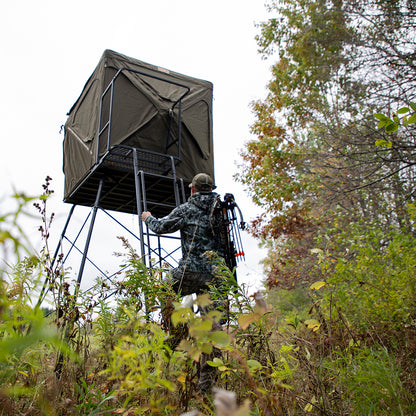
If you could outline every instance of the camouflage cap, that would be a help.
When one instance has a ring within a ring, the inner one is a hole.
[[[195,175],[190,186],[193,186],[196,190],[201,191],[210,191],[216,188],[212,179],[208,174],[204,173],[197,173],[199,174]]]

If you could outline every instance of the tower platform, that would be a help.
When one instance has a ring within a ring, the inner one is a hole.
[[[190,196],[189,182],[176,177],[175,165],[179,162],[174,157],[166,155],[122,145],[114,145],[101,157],[99,161],[88,173],[79,184],[63,201],[69,203],[91,207],[94,205],[100,180],[103,179],[103,186],[99,202],[99,206],[104,209],[132,214],[136,214],[144,210],[149,210],[157,217],[163,217],[179,204],[184,202]]]

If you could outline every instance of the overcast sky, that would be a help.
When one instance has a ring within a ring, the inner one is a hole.
[[[244,143],[250,139],[249,127],[253,120],[249,105],[252,100],[264,97],[271,62],[262,60],[258,53],[254,37],[259,31],[254,25],[270,17],[262,0],[117,0],[73,0],[65,2],[58,0],[2,1],[0,17],[1,61],[0,125],[2,149],[0,153],[1,197],[3,206],[12,188],[33,195],[39,194],[46,175],[53,177],[52,187],[56,191],[50,207],[58,215],[52,232],[54,240],[60,234],[70,206],[62,202],[63,195],[62,148],[63,135],[59,128],[66,122],[66,114],[79,95],[106,48],[170,70],[210,81],[214,84],[213,122],[214,126],[215,171],[218,193],[233,192],[247,220],[254,218],[261,210],[252,204],[241,186],[233,181],[233,175],[237,170],[238,154]],[[246,262],[239,267],[240,280],[258,286],[262,276],[258,262],[264,254],[253,239],[244,234]],[[136,225],[137,218],[130,223]]]

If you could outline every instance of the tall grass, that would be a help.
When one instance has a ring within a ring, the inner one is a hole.
[[[20,241],[18,222],[26,205],[34,199],[21,198],[17,213],[0,216],[2,252],[16,252],[15,266],[1,269],[0,326],[0,415],[179,415],[197,409],[203,415],[221,414],[228,392],[233,392],[233,415],[403,415],[415,413],[414,357],[416,353],[416,331],[413,324],[415,313],[411,300],[407,299],[403,310],[399,310],[403,298],[398,293],[394,298],[396,313],[390,320],[376,294],[383,280],[376,281],[379,274],[377,262],[366,262],[366,284],[346,284],[354,280],[345,278],[363,267],[369,244],[363,244],[354,261],[335,263],[321,252],[322,280],[307,288],[271,291],[249,295],[244,288],[236,285],[232,273],[216,258],[218,276],[228,289],[227,304],[215,288],[194,300],[192,305],[182,303],[173,292],[163,270],[148,270],[130,245],[125,240],[125,261],[131,266],[114,280],[116,288],[111,302],[105,301],[109,288],[98,280],[94,290],[74,298],[70,291],[65,272],[59,263],[53,265],[46,249],[38,256],[27,244],[23,233]],[[389,276],[407,281],[409,274],[401,271],[401,264],[414,264],[404,259],[413,256],[412,243],[397,235],[389,248],[383,248],[388,264]],[[218,397],[197,391],[198,363],[201,355],[220,350],[207,361],[217,372],[216,386]],[[38,203],[42,224],[41,231],[47,239],[51,222],[46,216],[46,203],[51,194],[48,183]],[[47,283],[53,306],[48,312],[34,304],[43,282]],[[384,286],[383,290],[397,291],[397,282]],[[161,316],[169,310],[171,317],[168,325]],[[224,305],[222,309],[212,308],[212,303]],[[363,296],[368,296],[369,302],[362,302]],[[203,308],[207,313],[196,313]]]

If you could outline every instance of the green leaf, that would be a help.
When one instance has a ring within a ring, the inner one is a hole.
[[[231,339],[230,335],[223,331],[216,331],[209,334],[209,337],[213,343],[224,347],[228,346],[230,343]]]
[[[164,387],[168,389],[169,391],[174,392],[176,389],[176,387],[171,381],[163,379],[159,379],[157,383]]]
[[[376,140],[375,145],[379,147],[392,148],[392,143],[393,142],[382,139],[378,139],[380,140]]]
[[[44,325],[37,327],[32,328],[31,332],[24,336],[20,336],[12,335],[14,336],[5,337],[0,340],[0,363],[5,362],[12,356],[19,357],[23,352],[27,348],[31,347],[36,344],[43,341],[48,341],[57,344],[57,335],[53,328],[45,324]]]
[[[201,352],[205,353],[206,354],[210,354],[212,351],[212,345],[208,343],[205,343],[200,346]]]
[[[256,360],[250,359],[251,360],[247,360],[247,365],[251,373],[252,372],[256,371],[262,368],[262,364]]]
[[[416,103],[412,102],[409,103],[409,104],[412,109],[412,110],[416,112]]]
[[[413,113],[408,119],[408,124],[412,124],[416,123],[416,113]]]
[[[387,124],[388,120],[380,120],[377,126],[378,130],[379,129],[383,127]]]
[[[397,131],[398,129],[398,124],[394,123],[390,123],[385,126],[385,130],[387,133],[391,133]]]
[[[224,364],[222,360],[220,358],[216,357],[211,361],[212,360],[207,360],[207,362],[210,366],[215,367],[223,366]]]
[[[404,114],[410,111],[411,110],[407,107],[403,107],[401,108],[396,112],[399,114]]]
[[[375,116],[374,117],[379,120],[382,121],[393,121],[385,115],[381,113],[377,113],[373,115]]]

